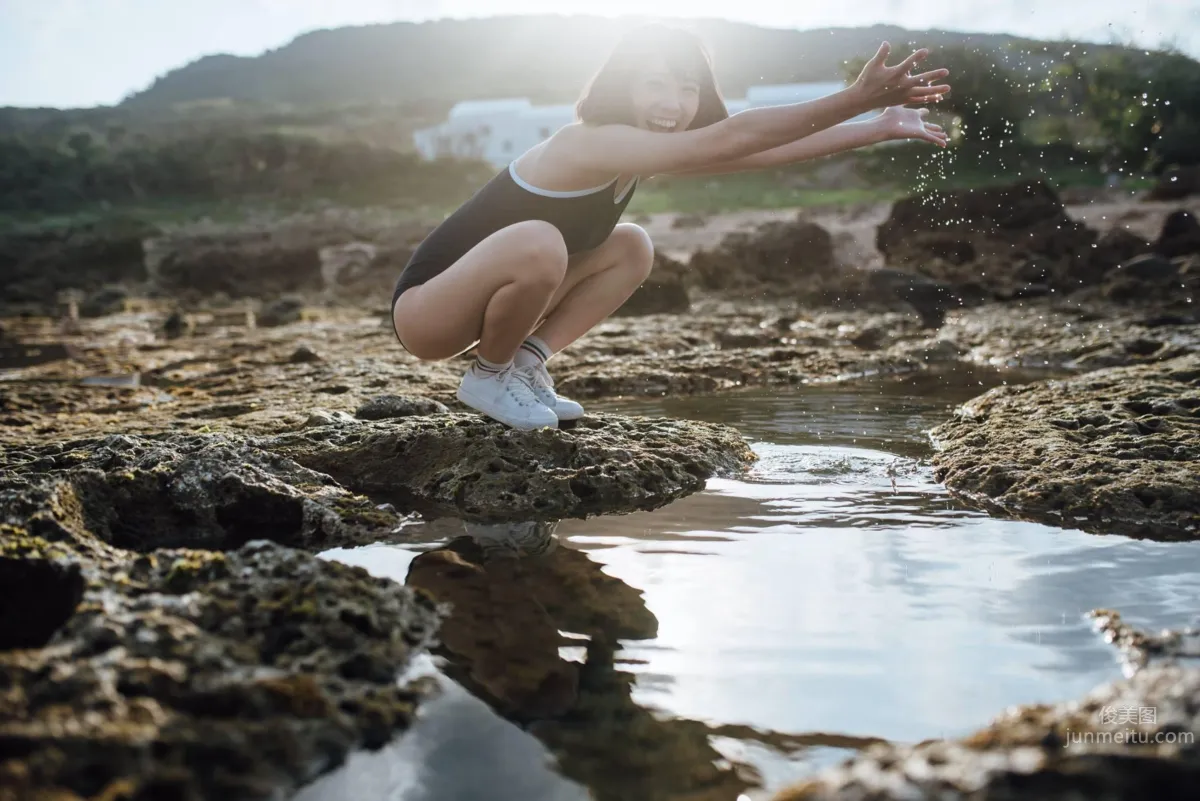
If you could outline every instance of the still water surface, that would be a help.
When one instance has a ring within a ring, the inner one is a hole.
[[[705,491],[653,512],[560,522],[557,526],[466,526],[454,520],[413,528],[412,544],[331,551],[325,555],[398,580],[441,589],[485,631],[503,633],[485,646],[471,633],[472,662],[491,678],[472,689],[503,706],[514,725],[426,661],[448,689],[407,736],[379,754],[356,756],[347,767],[306,789],[301,800],[384,799],[713,799],[757,798],[842,758],[876,738],[905,742],[968,733],[1010,705],[1070,699],[1122,674],[1115,653],[1093,633],[1084,615],[1095,607],[1116,607],[1133,623],[1155,628],[1190,624],[1200,586],[1200,543],[1164,544],[990,518],[957,502],[932,480],[926,431],[949,417],[955,405],[1004,380],[994,374],[970,372],[706,397],[609,402],[595,409],[721,422],[738,427],[761,458],[745,478],[711,480]],[[481,569],[456,586],[422,566],[449,546]],[[544,686],[531,696],[502,685],[531,665],[536,675],[580,675],[578,689]]]

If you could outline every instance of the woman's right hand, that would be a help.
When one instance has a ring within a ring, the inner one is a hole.
[[[885,62],[890,52],[890,45],[885,41],[875,55],[864,67],[852,88],[859,92],[867,109],[871,109],[910,104],[919,104],[940,100],[942,95],[950,90],[949,84],[932,85],[932,81],[949,76],[949,71],[945,69],[934,70],[914,76],[910,74],[914,66],[928,56],[929,49],[917,50],[900,64],[894,67],[888,67]]]

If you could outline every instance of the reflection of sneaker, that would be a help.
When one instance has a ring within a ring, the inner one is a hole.
[[[532,388],[532,378],[528,372],[511,368],[493,375],[479,373],[472,368],[467,370],[459,386],[456,397],[466,405],[495,420],[517,429],[557,428],[558,416],[539,400]]]
[[[559,521],[527,522],[488,524],[466,522],[464,526],[468,535],[476,540],[485,554],[491,557],[524,557],[542,555],[553,551],[557,544],[554,534]]]
[[[532,372],[532,387],[539,401],[555,412],[558,419],[570,421],[580,419],[584,414],[583,408],[579,403],[556,394],[554,390],[554,382],[543,364],[538,366],[523,368]]]

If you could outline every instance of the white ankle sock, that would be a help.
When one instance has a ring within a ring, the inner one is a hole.
[[[553,354],[551,348],[541,339],[535,336],[529,336],[521,345],[514,358],[514,364],[519,368],[530,366],[539,366],[545,364]]]
[[[483,377],[489,377],[494,376],[504,371],[513,365],[513,361],[503,363],[493,362],[485,359],[477,355],[475,361],[472,365],[471,369],[476,376]]]

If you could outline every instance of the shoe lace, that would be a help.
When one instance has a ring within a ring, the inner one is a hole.
[[[538,364],[534,369],[534,373],[535,379],[539,385],[543,386],[549,389],[553,389],[556,384],[546,369],[545,364]]]
[[[506,389],[509,395],[522,407],[541,404],[534,392],[535,377],[531,368],[510,368],[509,374],[506,379]]]

